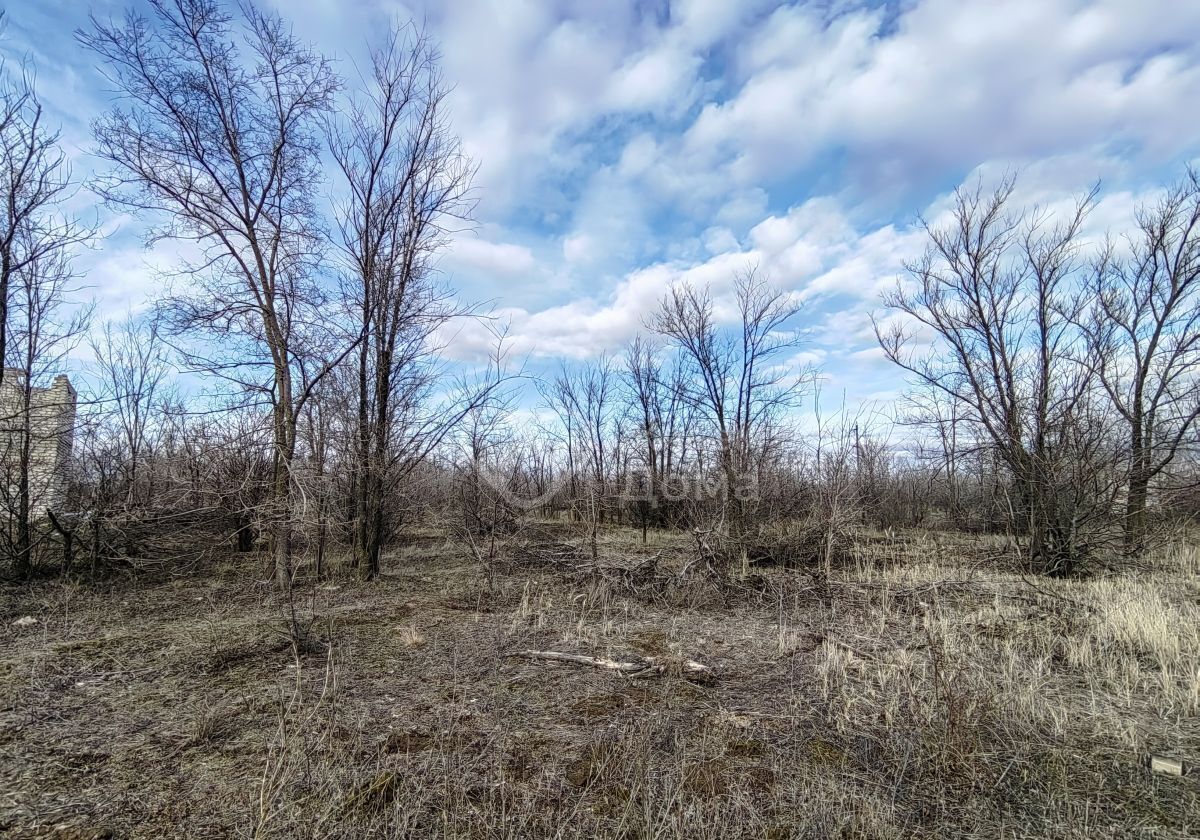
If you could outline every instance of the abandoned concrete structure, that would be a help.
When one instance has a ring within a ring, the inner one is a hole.
[[[9,515],[15,514],[21,466],[24,459],[25,430],[28,429],[28,472],[31,519],[43,516],[46,509],[59,507],[65,491],[67,464],[71,453],[76,414],[77,394],[66,375],[57,375],[49,387],[32,387],[28,397],[28,418],[24,409],[26,398],[26,378],[22,370],[5,367],[3,381],[0,385],[0,463],[6,495],[0,508],[7,508]]]

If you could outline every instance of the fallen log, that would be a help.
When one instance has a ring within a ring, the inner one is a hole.
[[[552,651],[525,650],[516,655],[524,658],[583,665],[620,672],[632,677],[661,676],[677,668],[682,677],[704,681],[714,676],[711,668],[693,660],[664,661],[655,657],[646,657],[636,661],[621,661],[608,658],[596,657]]]

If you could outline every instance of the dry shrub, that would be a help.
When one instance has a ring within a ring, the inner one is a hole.
[[[397,635],[404,647],[409,648],[418,648],[424,646],[426,642],[425,637],[415,625],[410,623],[396,628]]]
[[[230,717],[233,713],[231,709],[221,706],[204,706],[195,710],[189,729],[184,738],[181,746],[185,749],[210,743],[222,737],[228,729],[230,724]]]
[[[749,541],[748,552],[751,564],[763,566],[776,566],[819,573],[846,565],[853,557],[853,537],[848,528],[833,520],[812,517],[803,521],[782,523],[765,526]]]

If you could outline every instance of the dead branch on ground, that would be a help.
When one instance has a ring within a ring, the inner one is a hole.
[[[636,661],[622,661],[606,658],[550,651],[525,650],[515,655],[525,658],[584,665],[619,672],[637,678],[663,675],[674,671],[677,665],[680,675],[686,679],[699,680],[711,679],[715,675],[711,668],[693,660],[666,661],[655,657],[645,657]]]

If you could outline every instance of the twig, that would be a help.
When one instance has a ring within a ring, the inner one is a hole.
[[[525,650],[515,655],[525,658],[584,665],[623,673],[633,677],[658,676],[668,672],[670,664],[653,657],[646,657],[639,661],[620,661],[611,659],[551,651]],[[710,677],[714,674],[711,668],[692,660],[682,660],[679,664],[683,677]]]

